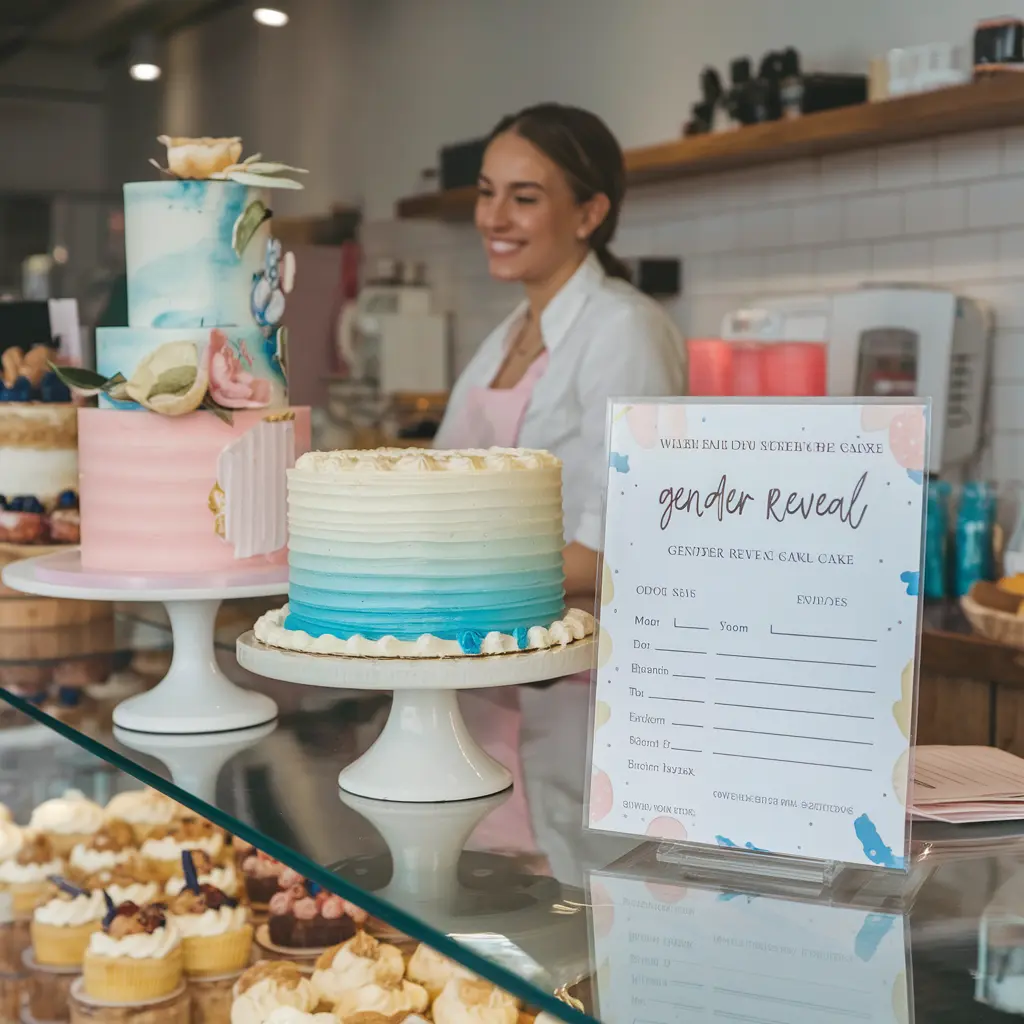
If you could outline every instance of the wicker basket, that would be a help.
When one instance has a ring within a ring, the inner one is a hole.
[[[987,639],[1017,648],[1024,649],[1024,617],[1007,612],[990,608],[980,604],[969,595],[961,597],[961,606],[967,618],[976,632]]]

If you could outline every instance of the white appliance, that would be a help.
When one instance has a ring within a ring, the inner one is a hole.
[[[450,388],[449,332],[447,316],[432,311],[430,290],[424,286],[369,284],[361,289],[356,300],[345,307],[339,326],[339,348],[353,381],[373,386],[384,396],[400,392],[443,392]]]
[[[822,296],[759,300],[725,319],[727,325],[743,324],[757,340],[768,342],[783,339],[806,342],[824,342],[827,346],[826,394],[836,396],[928,396],[932,402],[932,435],[928,471],[935,473],[967,463],[980,452],[994,323],[989,308],[978,301],[941,289],[923,286],[887,284]]]

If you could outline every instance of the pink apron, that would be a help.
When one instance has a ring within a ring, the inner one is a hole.
[[[520,762],[519,739],[521,717],[516,690],[490,690],[460,694],[460,705],[471,732],[484,749],[512,771],[514,788],[508,800],[484,819],[474,832],[468,844],[469,848],[497,851],[534,852],[535,844]],[[535,385],[548,367],[549,355],[546,349],[531,365],[518,383],[508,390],[474,386],[467,394],[465,404],[447,441],[448,446],[455,448],[515,447]]]

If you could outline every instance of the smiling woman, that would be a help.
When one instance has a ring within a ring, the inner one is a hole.
[[[607,472],[605,452],[606,407],[608,398],[682,395],[685,381],[680,334],[662,308],[630,285],[628,268],[610,252],[625,191],[624,157],[616,138],[596,114],[549,102],[504,118],[493,131],[483,160],[475,218],[492,278],[522,284],[526,299],[485,341],[456,384],[434,445],[440,448],[515,446],[548,449],[563,461],[563,507],[567,543],[563,556],[567,596],[586,599],[594,594],[601,538],[602,501]]]

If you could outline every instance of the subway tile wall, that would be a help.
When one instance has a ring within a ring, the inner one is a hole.
[[[637,187],[629,195],[614,248],[620,256],[677,256],[683,260],[684,293],[666,307],[687,336],[716,335],[724,313],[756,297],[816,293],[870,282],[911,281],[956,289],[991,304],[997,322],[987,443],[981,471],[999,481],[1024,480],[1024,128],[971,134],[716,175],[666,185]],[[461,370],[485,336],[519,299],[517,290],[489,280],[478,238],[471,226],[389,221],[365,224],[363,238],[368,260],[384,255],[425,262],[438,307],[453,312],[454,363]]]

